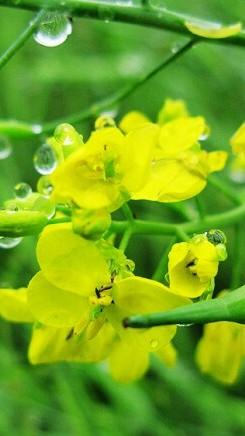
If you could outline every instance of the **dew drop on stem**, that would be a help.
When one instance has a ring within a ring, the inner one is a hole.
[[[64,43],[68,37],[72,32],[72,23],[70,18],[65,14],[54,11],[48,11],[43,18],[39,25],[37,30],[34,35],[34,39],[37,43],[46,47],[55,47],[60,45]]]

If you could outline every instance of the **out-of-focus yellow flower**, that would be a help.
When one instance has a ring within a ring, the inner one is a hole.
[[[103,127],[93,132],[87,142],[59,165],[57,169],[50,178],[54,188],[53,193],[53,197],[58,201],[72,202],[82,208],[91,209],[107,208],[112,211],[117,208],[131,197],[132,193],[139,190],[144,184],[149,172],[158,130],[157,126],[148,123],[139,128],[134,130],[125,135],[116,127]]]
[[[231,384],[235,382],[238,376],[242,360],[245,353],[245,328],[243,325],[231,322],[221,322],[206,324],[204,328],[204,333],[197,347],[196,356],[196,361],[199,367],[202,372],[210,375],[222,383]]]
[[[235,133],[231,139],[231,141],[230,141],[234,155],[233,159],[230,165],[230,175],[232,179],[233,180],[238,183],[244,183],[245,179],[245,123],[243,123]]]
[[[195,20],[193,21],[186,21],[185,24],[189,31],[195,35],[211,39],[221,39],[230,37],[235,35],[241,32],[242,28],[242,24],[239,22],[226,26],[219,23],[206,22],[201,20]]]
[[[232,151],[235,153],[245,153],[245,123],[243,123],[235,133],[232,137],[231,140]]]
[[[140,377],[148,368],[150,352],[155,352],[166,347],[173,337],[176,331],[176,326],[156,327],[148,329],[125,329],[122,324],[124,318],[137,313],[145,313],[169,309],[189,303],[188,299],[173,294],[163,285],[157,282],[132,275],[127,269],[128,261],[122,254],[118,254],[118,264],[115,268],[116,257],[114,248],[112,260],[108,252],[94,243],[72,233],[71,227],[66,224],[59,224],[54,226],[46,227],[39,240],[37,248],[38,259],[42,270],[33,277],[28,288],[28,305],[36,320],[44,325],[34,330],[29,352],[29,358],[32,363],[52,362],[61,360],[74,361],[95,361],[102,360],[108,355],[110,370],[114,378],[123,382],[128,382]],[[169,355],[167,359],[173,362],[174,358]]]
[[[196,235],[188,242],[175,243],[172,247],[169,256],[168,268],[170,288],[174,293],[192,298],[200,297],[205,291],[209,291],[218,270],[219,261],[225,260],[226,256],[226,251],[224,243],[211,243],[205,234],[203,235]]]

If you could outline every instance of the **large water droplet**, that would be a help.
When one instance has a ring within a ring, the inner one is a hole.
[[[47,12],[39,25],[38,29],[34,36],[35,41],[40,44],[47,47],[55,47],[60,45],[65,42],[67,38],[72,32],[72,24],[70,19],[64,14],[57,12],[53,12],[49,11],[51,12]]]
[[[34,166],[38,173],[42,175],[47,175],[52,173],[55,169],[57,165],[57,161],[55,153],[51,146],[48,144],[43,144],[43,145],[39,147],[34,156]]]
[[[6,137],[1,135],[0,138],[0,160],[3,159],[5,159],[11,155],[12,149],[11,145]]]
[[[15,247],[21,242],[23,238],[19,237],[17,238],[13,238],[0,236],[0,248],[5,249],[10,249]]]
[[[20,199],[24,199],[28,197],[32,192],[32,190],[30,186],[26,183],[22,182],[23,183],[18,183],[14,188],[16,198]]]

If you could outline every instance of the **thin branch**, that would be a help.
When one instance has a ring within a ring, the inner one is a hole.
[[[33,34],[38,24],[42,18],[44,13],[44,11],[39,11],[35,17],[31,20],[23,32],[18,36],[14,42],[0,57],[0,69],[8,62]]]
[[[88,0],[20,0],[0,0],[0,5],[31,10],[36,10],[43,8],[65,12],[69,11],[73,16],[77,16],[107,21],[122,22],[169,31],[188,36],[193,36],[186,26],[185,22],[192,22],[201,21],[194,17],[188,16],[175,12],[170,11],[166,9],[155,8],[141,4],[136,5],[113,2],[108,3],[97,0],[90,1]],[[204,40],[209,43],[234,45],[241,46],[245,46],[245,32],[242,31],[236,35],[223,39],[209,39],[202,37],[197,37],[201,40]],[[209,24],[206,21],[207,28]],[[210,23],[211,28],[212,23]]]
[[[48,134],[53,132],[57,125],[65,122],[73,124],[90,119],[91,117],[95,117],[103,111],[127,98],[130,95],[136,90],[142,86],[159,72],[172,63],[183,54],[189,50],[197,41],[192,39],[185,43],[174,53],[172,53],[165,59],[159,65],[149,72],[143,75],[133,82],[112,94],[112,95],[98,102],[93,104],[87,109],[63,118],[52,121],[43,125],[44,126],[38,125],[39,129],[37,129],[31,124],[28,126],[25,122],[25,128],[23,129],[23,123],[18,121],[14,122],[12,119],[10,123],[6,120],[0,120],[0,133],[7,134],[12,137],[17,137],[19,132],[23,138],[25,136],[27,137],[39,135],[44,133]]]

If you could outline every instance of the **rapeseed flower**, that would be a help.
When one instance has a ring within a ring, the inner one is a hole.
[[[191,298],[197,298],[205,292],[211,292],[213,289],[213,285],[214,277],[217,275],[219,262],[225,260],[226,256],[226,249],[224,244],[225,240],[221,239],[220,243],[220,231],[217,236],[219,240],[217,240],[215,231],[200,235],[195,235],[190,241],[177,243],[173,245],[169,254],[168,271],[170,289],[175,293],[181,295]]]
[[[172,294],[166,286],[154,281],[133,275],[129,268],[130,263],[120,251],[114,248],[104,247],[105,242],[96,244],[73,233],[70,224],[59,224],[46,227],[40,237],[37,247],[37,254],[41,269],[33,278],[28,287],[28,306],[35,319],[41,323],[34,331],[29,351],[29,359],[33,364],[63,360],[68,361],[101,361],[107,357],[112,376],[119,381],[128,382],[140,377],[148,369],[150,352],[157,352],[161,358],[170,364],[174,362],[175,354],[171,346],[164,350],[175,334],[177,326],[157,327],[146,329],[126,329],[122,326],[124,318],[137,313],[146,313],[166,310],[189,303],[189,299]]]
[[[158,139],[155,145],[150,174],[141,190],[133,194],[132,199],[144,199],[165,202],[171,202],[184,200],[192,197],[196,195],[204,189],[207,183],[208,174],[223,169],[227,157],[227,153],[223,151],[208,152],[201,149],[200,140],[208,135],[209,130],[203,117],[198,116],[194,117],[189,116],[186,106],[182,101],[178,101],[167,100],[163,107],[160,111],[158,117],[159,130]],[[144,116],[140,113],[131,112],[124,117],[120,124],[121,128],[127,132],[132,131],[135,125],[144,126]],[[145,118],[145,123],[149,121]]]
[[[149,172],[155,143],[157,137],[158,127],[151,123],[148,123],[143,126],[125,135],[116,127],[106,125],[101,127],[99,122],[99,128],[93,132],[87,142],[83,145],[79,147],[73,152],[59,165],[50,178],[53,188],[52,196],[57,201],[69,202],[81,208],[90,209],[95,209],[106,208],[111,211],[116,209],[131,197],[133,193],[139,190],[144,184]]]

